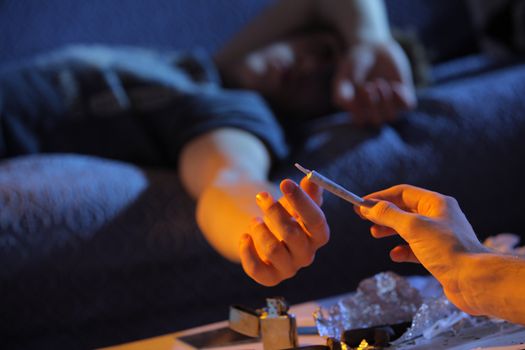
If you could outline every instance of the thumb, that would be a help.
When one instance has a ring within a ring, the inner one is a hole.
[[[356,93],[356,89],[354,84],[351,80],[346,77],[339,77],[336,81],[336,88],[335,86],[336,91],[337,99],[343,101],[350,102],[354,100]]]
[[[362,48],[354,48],[339,60],[333,82],[333,86],[332,86],[335,104],[344,109],[351,110],[356,97],[356,88],[365,82],[367,75],[374,61],[373,56],[369,50]]]
[[[334,78],[333,87],[333,103],[340,108],[347,111],[353,111],[356,95],[356,86],[347,76],[339,75]]]
[[[404,233],[409,232],[406,227],[414,220],[415,214],[404,211],[391,202],[382,200],[376,202],[370,206],[362,206],[358,208],[362,216],[376,224],[383,226],[389,227],[393,229],[403,236]]]
[[[344,108],[348,108],[350,104],[354,101],[356,94],[355,76],[353,64],[349,62],[344,60],[340,60],[337,67],[332,86],[335,103]]]

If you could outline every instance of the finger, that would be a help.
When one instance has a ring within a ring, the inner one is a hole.
[[[343,66],[345,71],[346,75],[349,79],[357,84],[362,84],[366,79],[373,66],[376,61],[376,56],[374,52],[369,47],[363,46],[357,46],[350,49],[346,56],[341,59],[339,66]]]
[[[418,222],[419,216],[415,214],[404,211],[391,202],[380,200],[370,207],[361,206],[359,209],[362,215],[377,225],[389,227],[393,229],[401,235],[406,240],[410,242],[413,235],[414,227]]]
[[[355,125],[360,126],[366,125],[368,122],[369,116],[368,118],[369,102],[369,98],[367,93],[363,86],[359,85],[361,86],[356,86],[356,97],[352,112],[353,112],[352,118],[353,117],[352,121]]]
[[[404,184],[391,187],[387,189],[372,193],[363,197],[366,199],[371,199],[382,200],[390,202],[399,208],[406,211],[428,215],[428,204],[434,202],[443,196],[436,192],[409,185]]]
[[[295,212],[292,206],[288,203],[287,199],[283,196],[278,200],[278,201],[288,213],[289,215],[295,217],[293,218],[298,218],[298,216]]]
[[[351,50],[348,54],[343,56],[338,62],[335,76],[332,88],[335,104],[347,111],[355,112],[354,107],[356,96],[356,85],[361,84],[365,81],[366,75],[374,61],[373,57],[369,51],[370,50]]]
[[[361,213],[359,207],[354,205],[353,209],[356,214],[363,220],[369,220],[362,214]]]
[[[362,114],[358,105],[356,93],[356,87],[354,83],[347,79],[344,75],[334,80],[333,97],[332,97],[334,105],[347,112],[348,112],[352,123],[355,123],[357,126],[363,124],[360,118]]]
[[[403,262],[420,263],[420,262],[414,254],[411,248],[407,245],[398,245],[390,251],[390,255],[391,259],[395,262]]]
[[[383,121],[378,107],[379,101],[379,94],[376,87],[374,83],[369,82],[364,85],[365,96],[363,100],[363,108],[366,112],[367,123],[376,126],[380,126]]]
[[[355,103],[353,111],[352,110],[351,118],[350,122],[354,125],[358,127],[362,127],[366,125],[368,117],[367,116],[367,112],[365,108],[364,109],[361,101]]]
[[[320,247],[328,242],[329,238],[329,228],[324,214],[317,204],[291,180],[284,180],[281,184],[281,190],[294,210],[298,215],[300,221],[304,226],[308,233],[310,233],[310,238],[316,248]]]
[[[283,241],[291,254],[293,259],[294,265],[300,267],[309,265],[312,262],[313,250],[309,232],[303,230],[301,226],[286,210],[279,202],[274,201],[272,197],[267,193],[264,192],[257,195],[257,203],[264,214],[264,222],[272,233],[276,236],[278,240]],[[298,215],[301,216],[297,209],[290,200],[290,198],[284,194],[287,200]],[[301,191],[308,200],[315,204],[308,196]]]
[[[241,239],[239,245],[239,253],[243,269],[247,275],[260,284],[267,286],[274,286],[280,282],[277,271],[274,267],[265,263],[258,254],[255,247],[252,238],[246,234]]]
[[[300,186],[319,207],[322,206],[323,202],[323,188],[319,186],[312,181],[309,180],[307,176],[304,176],[300,182]]]
[[[371,233],[371,235],[375,238],[382,238],[391,236],[399,234],[393,229],[389,227],[378,225],[372,225],[370,229]]]
[[[296,269],[293,263],[292,257],[285,244],[280,241],[275,237],[262,220],[256,220],[251,227],[251,233],[256,250],[258,254],[266,264],[271,265],[276,269],[281,279],[289,278],[295,275]]]
[[[396,119],[396,110],[395,105],[393,99],[393,92],[389,84],[383,79],[377,79],[376,83],[379,99],[379,103],[382,116],[384,121],[391,122]]]
[[[417,105],[417,100],[414,88],[408,84],[400,82],[390,84],[393,92],[393,100],[398,110],[409,110],[415,108]]]

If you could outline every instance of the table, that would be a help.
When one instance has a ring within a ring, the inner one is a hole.
[[[217,329],[228,326],[228,321],[223,321],[183,331],[143,340],[117,346],[101,349],[102,350],[142,350],[146,349],[151,350],[190,350],[194,348],[177,339],[180,337],[194,334],[210,330]],[[326,299],[319,301],[315,301],[291,306],[289,312],[296,316],[298,326],[303,327],[311,327],[315,326],[312,314],[318,307],[327,305],[340,297]],[[325,340],[318,336],[311,335],[307,336],[301,335],[299,338],[300,345],[320,345],[325,344]],[[254,344],[244,344],[236,346],[225,347],[219,348],[223,350],[263,350],[261,344],[256,343]],[[228,314],[228,310],[225,310],[225,318]]]
[[[441,336],[426,343],[415,346],[406,346],[401,349],[410,350],[434,350],[439,349],[462,350],[525,350],[525,327],[510,325],[506,332],[495,334],[489,329],[479,329],[459,337]],[[204,326],[147,339],[107,348],[100,350],[190,350],[195,349],[178,339],[181,337],[228,326],[228,321],[222,321]],[[331,298],[295,305],[290,308],[290,312],[296,316],[298,327],[304,327],[315,326],[312,314],[318,307],[332,304],[343,296],[338,296]],[[326,343],[325,339],[315,335],[299,335],[299,342],[300,346],[311,345],[322,345]],[[263,350],[261,343],[252,343],[212,349],[231,350]],[[225,309],[225,316],[229,312]]]

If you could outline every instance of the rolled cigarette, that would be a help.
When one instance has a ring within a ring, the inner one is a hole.
[[[340,185],[320,174],[314,170],[310,170],[303,167],[299,164],[295,162],[295,167],[305,174],[307,178],[316,184],[324,189],[345,200],[357,206],[363,206],[370,207],[373,203],[373,202],[366,200],[359,196],[349,191]]]

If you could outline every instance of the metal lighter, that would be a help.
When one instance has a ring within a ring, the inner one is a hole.
[[[277,350],[297,347],[298,343],[298,336],[296,320],[294,315],[288,313],[289,307],[284,298],[280,297],[266,299],[267,305],[265,308],[254,310],[239,306],[231,306],[230,310],[229,325],[231,329],[245,335],[253,337],[260,337],[263,344],[264,350]]]
[[[264,350],[271,350],[284,349],[298,346],[298,336],[296,320],[294,315],[288,314],[289,307],[284,298],[267,298],[267,306],[264,313],[260,317],[261,336],[263,343]]]
[[[230,306],[229,319],[229,328],[239,333],[250,337],[257,338],[260,336],[260,325],[259,314],[257,310],[253,310],[243,306],[237,305]]]

